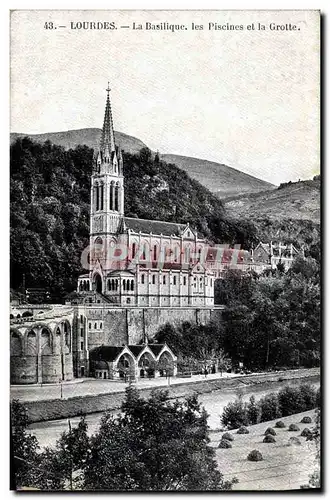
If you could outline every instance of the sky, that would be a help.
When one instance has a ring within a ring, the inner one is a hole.
[[[11,131],[32,134],[102,126],[108,80],[110,84],[115,129],[138,138],[158,152],[196,157],[223,163],[275,184],[309,178],[319,173],[319,15],[317,11],[14,11],[11,16]],[[72,29],[82,22],[114,22],[117,30]],[[145,29],[146,23],[183,25],[188,28],[178,31]],[[296,30],[271,30],[272,25],[288,25],[296,25]],[[219,29],[228,28],[227,24],[243,26],[242,30]],[[133,29],[133,22],[143,25],[143,30]],[[204,30],[192,30],[192,24],[204,26]],[[265,30],[258,30],[258,23],[265,25]],[[51,21],[56,29],[45,28]],[[254,23],[255,30],[247,29]]]

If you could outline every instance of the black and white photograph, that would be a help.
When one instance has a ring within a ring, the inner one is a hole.
[[[322,355],[321,348],[320,62],[321,18],[320,10],[11,10],[10,15],[10,397],[10,489],[15,491],[76,492],[278,492],[322,489],[321,464]]]

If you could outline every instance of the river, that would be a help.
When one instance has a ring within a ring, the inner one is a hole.
[[[221,428],[220,417],[223,409],[229,402],[234,400],[237,393],[237,389],[235,390],[227,388],[199,395],[199,401],[205,408],[209,416],[208,422],[211,429]],[[50,446],[54,446],[61,433],[68,430],[68,419],[55,420],[35,423],[30,425],[30,432],[37,437],[41,447]],[[305,383],[309,383],[318,388],[320,384],[318,375],[302,379],[294,379],[290,381],[280,382],[266,382],[251,386],[247,386],[239,389],[243,397],[243,400],[248,400],[253,393],[258,399],[271,392],[277,392],[285,385],[296,386]],[[98,429],[102,413],[87,414],[86,419],[89,434],[93,434]],[[69,419],[73,426],[79,422],[80,417],[75,417]],[[112,411],[113,415],[119,411]]]

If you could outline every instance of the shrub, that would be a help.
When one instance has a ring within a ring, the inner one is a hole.
[[[263,422],[275,419],[281,416],[279,405],[278,396],[274,393],[270,393],[260,399],[259,403],[260,413],[260,421]]]
[[[244,402],[243,404],[242,396],[238,396],[236,400],[233,402],[228,403],[228,405],[224,407],[223,412],[221,418],[221,423],[226,426],[230,429],[234,429],[240,426],[244,425],[248,425],[247,406]]]
[[[278,428],[282,428],[286,427],[285,423],[282,421],[278,421],[275,423],[275,427]]]
[[[272,443],[276,442],[276,440],[274,436],[270,434],[268,434],[264,437],[263,442],[264,443]]]
[[[289,440],[289,445],[301,445],[301,442],[298,437],[290,437]]]
[[[308,384],[303,384],[299,386],[300,392],[300,393],[304,410],[301,411],[304,411],[314,409],[316,406],[316,391],[314,387],[312,385]]]
[[[291,386],[287,386],[280,390],[278,394],[279,410],[282,416],[287,416],[304,411],[305,407],[304,399],[299,388],[289,387]]]
[[[255,397],[256,396],[252,395],[249,400],[249,402],[247,406],[247,410],[248,422],[251,425],[257,424],[259,421],[259,412],[260,414],[258,403],[257,405]]]
[[[290,424],[289,429],[287,430],[292,431],[299,431],[300,429],[298,425],[296,424]]]
[[[249,430],[244,426],[242,426],[237,430],[237,434],[249,434]]]
[[[228,448],[232,448],[232,444],[229,440],[223,439],[222,439],[219,444],[218,447],[219,448],[227,449]]]
[[[264,460],[263,459],[263,457],[260,451],[256,450],[252,450],[249,454],[248,453],[247,460],[251,461],[255,461],[255,462]]]
[[[229,440],[227,441],[232,441],[234,440],[234,436],[231,433],[227,432],[222,435],[222,439]]]
[[[303,437],[311,437],[313,434],[311,430],[307,428],[304,428],[300,435]]]
[[[312,418],[309,416],[304,416],[301,420],[300,422],[303,423],[307,424],[308,423],[312,423]]]
[[[276,434],[276,433],[275,429],[274,429],[270,427],[268,427],[265,432],[264,434],[266,435],[270,435],[275,436]]]

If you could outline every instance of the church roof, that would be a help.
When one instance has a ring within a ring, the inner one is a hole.
[[[128,345],[129,350],[130,350],[135,357],[139,357],[138,356],[145,347],[145,345]]]
[[[156,358],[158,355],[164,347],[164,344],[148,344],[148,346],[151,350],[155,356]]]
[[[158,235],[170,236],[172,235],[177,236],[181,236],[182,232],[183,232],[187,225],[173,222],[160,221],[143,219],[136,218],[124,217],[124,220],[126,228],[138,233],[140,232],[146,234],[153,233],[151,234]],[[205,238],[201,233],[197,233],[199,238]],[[192,229],[193,233],[196,231]]]

